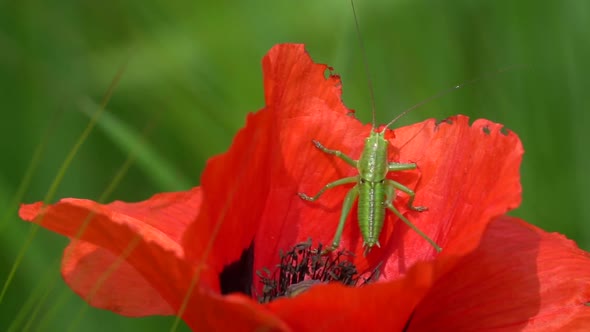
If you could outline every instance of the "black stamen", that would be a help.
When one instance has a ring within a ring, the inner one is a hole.
[[[320,283],[339,282],[348,286],[362,286],[374,281],[379,277],[378,266],[365,277],[365,273],[359,274],[353,262],[354,254],[348,251],[343,250],[329,254],[323,253],[323,247],[320,243],[316,249],[312,249],[311,239],[306,242],[298,244],[285,253],[279,250],[280,262],[272,272],[267,268],[256,272],[263,286],[263,293],[259,298],[260,303],[266,303],[280,297],[288,297],[295,296]]]

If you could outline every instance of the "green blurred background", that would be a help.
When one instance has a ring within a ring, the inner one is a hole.
[[[350,4],[346,0],[258,1],[152,1],[122,1],[0,2],[0,94],[1,98],[0,143],[2,158],[0,177],[0,256],[0,280],[4,282],[27,240],[31,227],[18,219],[12,202],[16,197],[26,202],[43,200],[69,150],[76,143],[120,66],[129,64],[108,105],[108,111],[78,153],[52,201],[64,196],[98,199],[133,150],[137,158],[108,200],[141,200],[161,191],[183,190],[199,183],[199,175],[207,158],[226,149],[248,113],[264,107],[260,59],[275,43],[292,42],[305,43],[315,61],[330,64],[342,77],[345,102],[366,122],[370,119],[370,98]],[[590,103],[585,93],[590,84],[590,2],[576,0],[554,1],[434,1],[357,1],[356,5],[375,94],[379,122],[385,122],[408,107],[440,91],[463,81],[518,64],[526,67],[490,77],[433,101],[406,116],[399,125],[461,113],[500,122],[520,135],[526,150],[522,167],[523,205],[513,213],[546,229],[566,234],[586,250],[590,249],[589,154]],[[0,330],[21,330],[25,324],[38,331],[167,331],[173,320],[168,317],[130,319],[92,308],[79,312],[86,305],[59,280],[58,262],[67,240],[43,230],[36,234],[0,306]],[[16,194],[40,142],[47,144],[23,198]],[[40,303],[35,314],[26,307],[30,301]]]

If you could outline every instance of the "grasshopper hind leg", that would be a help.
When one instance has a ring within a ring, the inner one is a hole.
[[[405,223],[409,227],[427,241],[431,245],[434,247],[437,252],[441,252],[442,248],[438,244],[400,213],[395,207],[392,202],[394,197],[395,189],[398,189],[410,195],[410,199],[409,204],[410,209],[417,211],[424,211],[428,208],[420,206],[413,206],[413,202],[415,194],[412,190],[401,184],[395,181],[391,180],[387,180],[386,202],[385,203],[386,207]]]
[[[313,196],[309,196],[305,193],[299,192],[298,195],[301,199],[308,201],[315,201],[321,197],[325,191],[326,191],[337,186],[343,185],[345,184],[356,183],[357,181],[357,176],[353,176],[355,177],[348,177],[337,180],[327,184],[315,195]]]
[[[391,180],[387,182],[393,187],[405,193],[410,197],[408,202],[408,206],[411,210],[421,212],[428,210],[428,208],[424,206],[414,206],[413,204],[415,197],[415,192],[409,188],[398,182]]]
[[[331,246],[329,251],[332,251],[338,248],[340,243],[343,230],[346,220],[354,203],[357,198],[359,194],[358,186],[355,186],[349,190],[347,194],[343,203],[342,210],[338,226]]]

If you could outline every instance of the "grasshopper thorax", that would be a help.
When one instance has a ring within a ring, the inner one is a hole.
[[[384,180],[388,172],[388,146],[389,142],[384,138],[384,132],[377,132],[374,129],[365,141],[365,144],[358,163],[359,176],[363,180],[370,182],[380,182]]]

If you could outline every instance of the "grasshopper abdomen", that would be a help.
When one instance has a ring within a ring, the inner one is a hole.
[[[358,203],[358,216],[359,226],[362,236],[364,242],[363,245],[366,249],[366,252],[370,251],[373,246],[380,247],[379,238],[383,225],[385,217],[385,207],[383,203],[386,198],[386,193],[383,181],[375,182],[365,180],[361,178],[358,185],[359,194]]]

